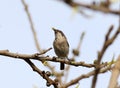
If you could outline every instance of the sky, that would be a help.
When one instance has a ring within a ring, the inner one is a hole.
[[[25,0],[29,7],[30,13],[32,17],[34,25],[40,45],[41,49],[47,49],[51,47],[52,47],[53,42],[54,38],[54,32],[50,29],[53,27],[63,31],[65,34],[68,40],[70,47],[70,52],[68,57],[72,57],[72,49],[76,48],[78,44],[80,36],[82,32],[85,32],[85,36],[82,43],[79,57],[76,57],[76,61],[83,61],[87,63],[93,63],[93,62],[97,57],[97,53],[102,47],[104,40],[105,35],[111,25],[114,25],[114,29],[112,33],[113,35],[116,29],[117,30],[119,24],[118,21],[118,16],[99,12],[95,12],[90,10],[86,10],[84,11],[92,17],[88,18],[85,17],[79,13],[74,13],[74,10],[65,4],[61,2],[54,0]],[[0,34],[0,50],[4,50],[7,49],[12,52],[16,53],[31,54],[38,52],[36,49],[33,37],[28,19],[23,6],[21,2],[21,0],[0,0]],[[12,58],[8,57],[0,56],[0,88],[47,88],[46,85],[46,81],[35,72],[33,72],[29,65],[22,60]],[[102,60],[102,61],[106,62],[107,61],[111,61],[114,55],[116,59],[120,53],[119,48],[120,50],[120,36],[118,36],[118,37],[113,44],[109,47],[104,56]],[[77,67],[71,66],[71,69],[70,69],[68,81],[79,76],[81,74],[85,74],[91,70],[83,67]],[[99,79],[96,88],[107,88],[108,86],[109,81],[111,73],[107,72],[104,74],[99,75]],[[79,82],[80,86],[80,88],[89,88],[91,87],[92,77],[86,79],[84,79]],[[37,61],[32,61],[42,70],[48,71],[46,70],[48,70],[44,65]],[[120,2],[119,2],[112,4],[111,8],[115,9],[119,9]],[[51,56],[49,57],[55,56],[54,50],[52,48],[52,50],[45,54]],[[59,67],[59,63],[50,63],[54,65],[55,65],[58,71],[57,67]],[[118,81],[120,85],[120,78]],[[73,88],[76,86],[73,86],[69,88]],[[49,88],[53,88],[52,86]]]

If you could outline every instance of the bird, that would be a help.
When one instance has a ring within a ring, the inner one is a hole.
[[[55,54],[59,57],[58,58],[62,59],[66,59],[67,58],[68,60],[69,48],[69,44],[65,35],[62,31],[54,28],[52,28],[54,32],[55,36],[55,40],[53,42],[53,46]],[[61,62],[60,63],[60,70],[64,70],[65,66],[65,64]]]

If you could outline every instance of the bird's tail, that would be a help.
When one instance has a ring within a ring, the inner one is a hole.
[[[60,63],[60,70],[64,70],[65,65],[63,64],[65,63]]]

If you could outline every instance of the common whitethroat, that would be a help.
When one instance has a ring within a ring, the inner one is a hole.
[[[55,41],[54,39],[53,45],[55,53],[58,57],[58,58],[65,59],[67,58],[68,60],[69,46],[69,45],[66,37],[63,32],[57,29],[53,28],[52,28],[54,32],[55,36]],[[64,70],[65,65],[63,65],[65,64],[61,62],[60,65],[60,70]]]

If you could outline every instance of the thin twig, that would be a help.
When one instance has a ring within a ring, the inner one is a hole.
[[[30,23],[31,28],[33,35],[36,47],[39,52],[41,52],[42,51],[40,47],[40,45],[38,41],[37,36],[34,25],[32,19],[31,15],[29,11],[28,6],[25,2],[24,0],[21,0],[23,5],[25,9],[26,14],[27,14],[28,19]]]
[[[81,32],[83,33],[81,34],[79,42],[76,48],[77,49],[73,49],[73,57],[72,57],[74,60],[75,56],[79,56],[80,52],[81,45],[83,41],[85,34],[85,32]]]
[[[50,49],[45,50],[40,53],[40,55],[44,54],[52,49],[53,48],[48,48]]]

